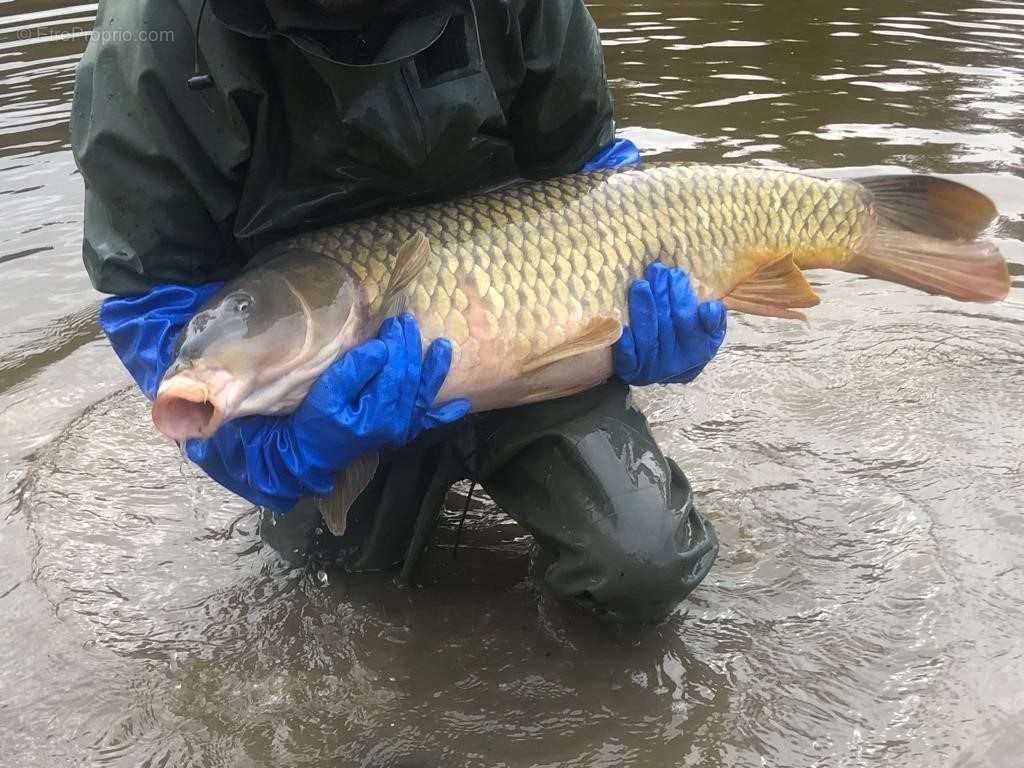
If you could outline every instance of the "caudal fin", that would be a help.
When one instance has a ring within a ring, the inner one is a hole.
[[[1010,283],[1006,261],[993,243],[973,240],[995,219],[996,209],[990,199],[969,187],[949,180],[926,176],[877,176],[857,180],[871,195],[873,208],[879,224],[877,231],[868,237],[845,269],[849,271],[906,285],[933,294],[942,295],[962,301],[993,302],[1003,300],[1009,292]]]
[[[998,215],[995,205],[987,196],[961,183],[937,177],[924,175],[881,175],[854,179],[870,193],[880,223],[883,227],[919,234],[944,240],[972,240],[978,237]]]
[[[905,285],[933,294],[942,295],[961,301],[996,302],[1007,297],[1010,286],[1007,264],[996,246],[989,242],[951,242],[909,233],[891,232],[879,232],[851,261],[847,269],[852,272]]]

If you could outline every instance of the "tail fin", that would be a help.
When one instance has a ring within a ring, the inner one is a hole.
[[[963,301],[994,302],[1006,298],[1010,285],[1006,262],[996,246],[988,241],[973,241],[996,217],[996,208],[987,197],[962,184],[930,176],[877,176],[855,180],[870,192],[879,225],[877,231],[867,238],[845,269],[849,271],[906,285],[917,289]]]
[[[967,242],[951,242],[909,233],[879,231],[848,264],[848,271],[909,286],[933,294],[941,295],[962,301],[995,302],[1007,297],[1010,286],[1008,268],[996,245],[985,241]]]
[[[974,240],[992,223],[998,214],[996,207],[988,197],[965,185],[947,179],[923,175],[884,175],[853,179],[870,193],[880,223],[886,227],[945,240]]]

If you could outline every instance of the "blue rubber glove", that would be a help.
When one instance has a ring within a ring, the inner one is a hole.
[[[631,286],[628,297],[630,324],[613,348],[613,362],[616,375],[630,385],[647,385],[657,383],[688,383],[694,380],[714,357],[724,340],[726,332],[726,309],[720,301],[699,302],[684,271],[655,262],[646,269],[644,280],[637,281]]]
[[[364,451],[399,448],[425,429],[459,420],[469,411],[469,403],[463,399],[431,407],[450,367],[452,350],[448,340],[436,340],[422,356],[420,333],[413,318],[409,315],[385,321],[377,338],[349,351],[322,374],[294,414],[277,417],[249,416],[227,422],[208,440],[188,440],[186,454],[214,480],[248,500],[278,512],[287,512],[302,496],[330,494],[335,473]],[[189,320],[221,284],[212,284],[194,288],[174,285],[160,286],[141,296],[106,299],[100,309],[100,324],[114,349],[144,393],[152,400],[173,357],[176,337]]]
[[[603,169],[613,169],[638,164],[641,158],[638,148],[631,140],[619,138],[600,152],[582,167],[581,171],[586,172]]]

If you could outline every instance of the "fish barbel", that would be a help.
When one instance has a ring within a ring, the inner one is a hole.
[[[467,397],[478,412],[559,397],[593,387],[612,376],[611,349],[628,319],[627,288],[653,260],[684,268],[701,298],[721,298],[731,310],[787,318],[802,318],[800,311],[820,302],[800,270],[826,267],[880,278],[965,301],[998,301],[1009,293],[1007,265],[993,244],[975,240],[997,214],[988,198],[959,183],[928,176],[877,176],[854,180],[832,180],[796,173],[752,168],[654,164],[632,169],[595,172],[520,184],[452,201],[391,212],[291,237],[260,252],[251,268],[224,287],[193,319],[180,338],[177,358],[162,381],[151,415],[160,431],[176,440],[209,436],[226,420],[249,414],[283,414],[295,409],[319,374],[348,349],[375,335],[384,318],[408,310],[416,316],[426,342],[442,336],[453,342],[453,365],[438,400]]]

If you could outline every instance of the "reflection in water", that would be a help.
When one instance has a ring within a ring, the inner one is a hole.
[[[665,445],[687,469],[723,539],[722,557],[709,579],[667,624],[642,630],[602,626],[535,593],[528,578],[528,540],[484,503],[473,508],[455,560],[455,522],[442,528],[421,589],[404,593],[383,579],[290,571],[258,542],[256,512],[198,476],[152,434],[144,407],[102,342],[92,319],[96,301],[79,263],[81,192],[65,138],[73,71],[96,6],[21,0],[0,9],[0,196],[6,225],[0,237],[0,480],[0,605],[6,628],[0,648],[0,742],[16,765],[310,765],[395,766],[1016,765],[1020,738],[1024,567],[1023,487],[1024,391],[1024,180],[1024,3],[1014,1],[863,3],[604,2],[591,8],[602,30],[622,130],[651,153],[678,160],[769,163],[856,176],[897,168],[950,174],[989,193],[1003,213],[994,233],[1018,280],[1009,302],[987,307],[957,304],[847,275],[810,275],[823,300],[807,327],[734,316],[726,352],[695,386],[637,393]]]
[[[633,10],[639,3],[609,3],[593,9],[609,44],[605,54],[618,87],[618,105],[628,124],[650,127],[677,127],[717,143],[710,157],[768,159],[797,167],[892,163],[919,170],[1017,169],[1024,160],[1024,142],[1017,123],[1024,112],[1024,58],[1020,55],[1024,33],[1017,17],[998,6],[953,11],[918,2],[902,5],[927,9],[915,16],[892,16],[893,3],[874,0],[851,7],[824,3],[744,3],[688,2],[683,17],[668,3],[666,12]],[[905,149],[878,152],[878,138]],[[821,145],[821,139],[843,139],[842,143]],[[896,154],[913,146],[911,155]],[[913,17],[913,31],[904,28]]]

